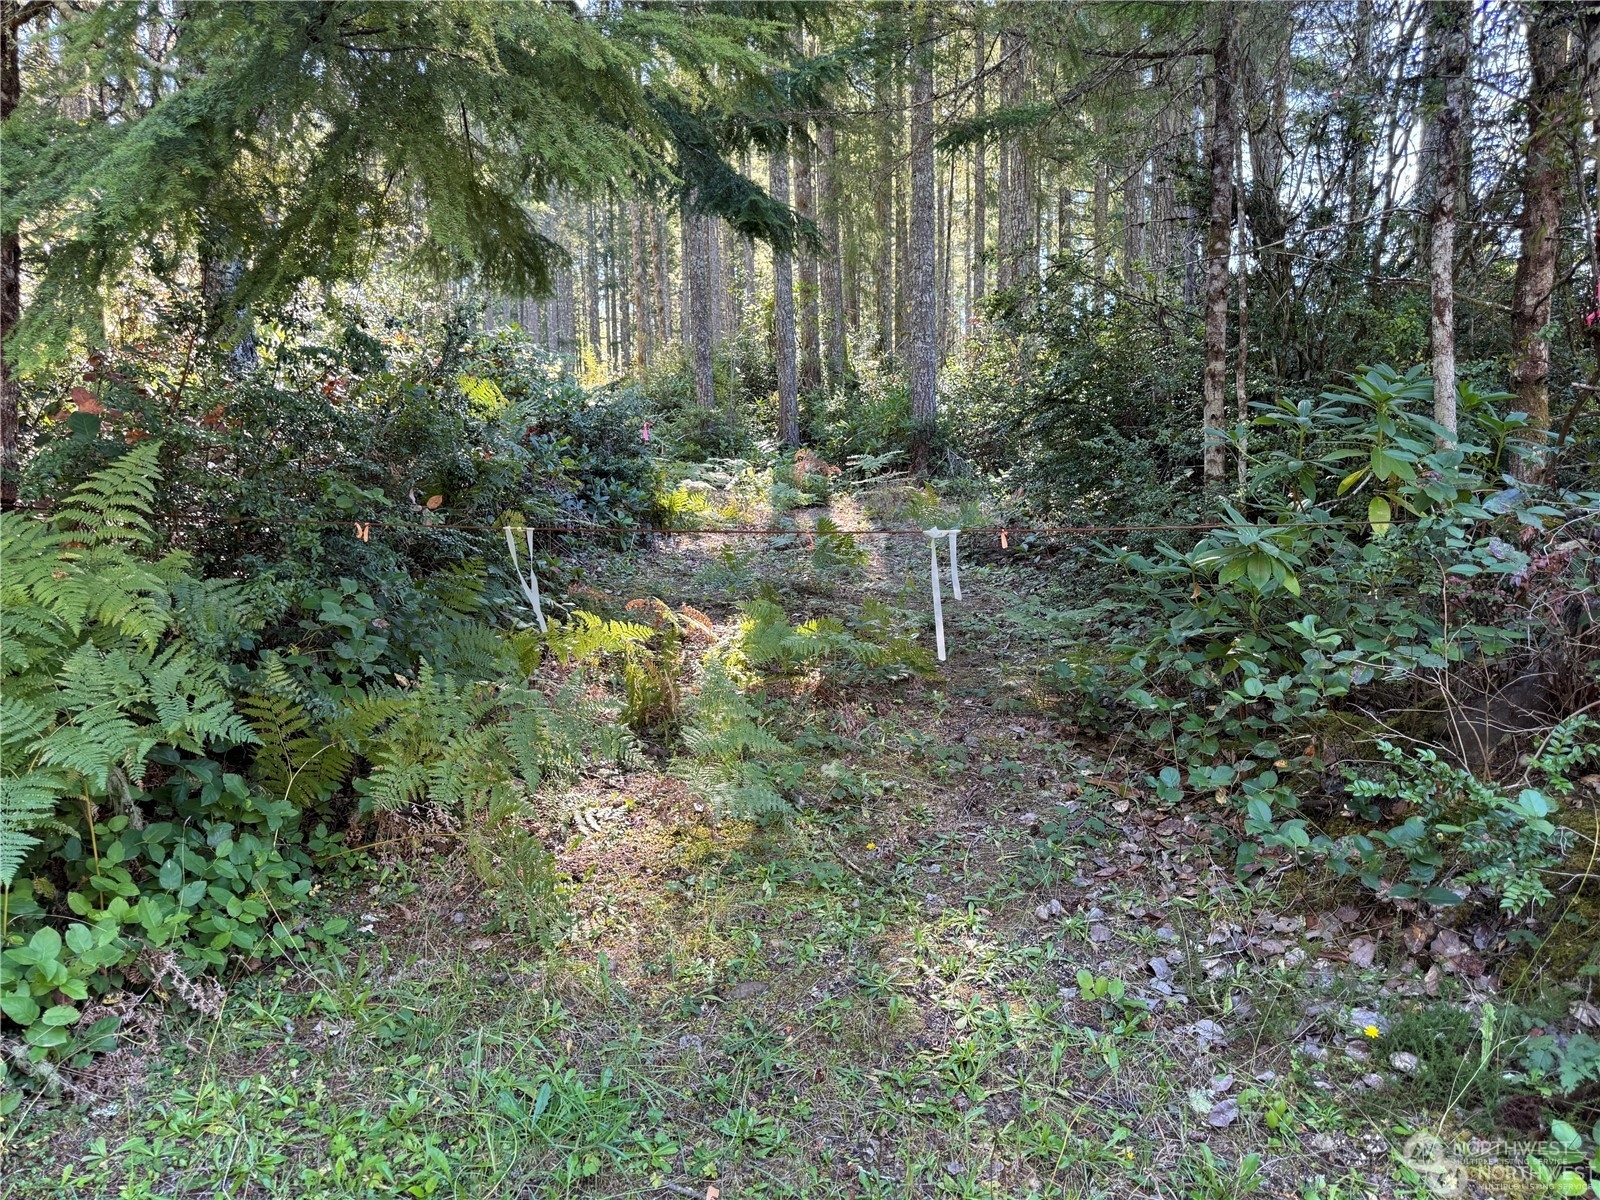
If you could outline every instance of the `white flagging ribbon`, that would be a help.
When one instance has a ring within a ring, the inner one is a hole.
[[[946,641],[943,615],[942,592],[939,568],[938,543],[941,538],[947,538],[952,593],[953,599],[959,602],[962,598],[957,557],[957,536],[961,530],[932,528],[924,531],[930,540],[930,578],[935,626],[937,659],[942,662],[946,660]]]
[[[527,571],[525,575],[518,561],[516,544],[512,528],[508,525],[505,529],[507,543],[513,562],[513,567],[523,594],[532,608],[541,632],[547,632],[547,623],[542,610],[541,597],[535,567],[535,552],[531,529],[525,528],[528,563]]]

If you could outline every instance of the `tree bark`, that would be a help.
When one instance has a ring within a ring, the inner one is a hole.
[[[910,287],[909,209],[906,174],[901,165],[905,160],[906,108],[905,64],[902,58],[896,77],[893,129],[894,158],[895,164],[893,184],[895,286],[894,293],[894,355],[902,365],[908,357],[910,329],[908,307]]]
[[[0,240],[0,511],[11,510],[17,504],[18,476],[20,465],[20,419],[21,383],[15,369],[12,337],[21,315],[21,247],[19,233],[9,230]],[[21,12],[15,0],[0,2],[0,122],[10,117],[21,100],[20,56]]]
[[[1231,2],[1217,6],[1220,31],[1213,53],[1213,109],[1209,143],[1209,178],[1211,191],[1206,249],[1206,283],[1203,436],[1204,481],[1217,486],[1225,479],[1226,455],[1221,436],[1227,424],[1227,322],[1233,200],[1232,178],[1235,155],[1236,123],[1234,92],[1236,65],[1236,12]]]
[[[1096,147],[1092,204],[1093,237],[1092,262],[1092,305],[1095,313],[1104,313],[1106,305],[1107,262],[1109,254],[1109,211],[1110,197],[1109,172],[1105,157],[1105,143],[1107,135],[1107,121],[1104,112],[1097,112],[1094,117],[1094,131]]]
[[[597,367],[602,360],[602,341],[599,315],[600,311],[599,288],[600,268],[599,259],[601,251],[596,232],[595,207],[592,201],[585,205],[585,221],[586,243],[583,256],[586,339],[591,357]]]
[[[796,323],[793,287],[793,264],[790,255],[773,248],[775,356],[779,404],[779,441],[795,448],[800,444],[796,350]],[[790,200],[788,149],[780,146],[770,156],[770,188],[773,200],[786,206]]]
[[[880,60],[875,70],[874,93],[877,112],[876,167],[873,190],[874,223],[876,234],[874,272],[874,304],[877,323],[879,357],[886,358],[892,354],[894,342],[893,212],[894,150],[890,96],[890,70],[887,60]]]
[[[631,206],[631,248],[633,285],[634,343],[633,360],[635,369],[641,371],[647,366],[651,352],[651,328],[649,290],[647,278],[647,252],[644,227],[645,219],[642,205],[635,201]]]
[[[1461,184],[1461,131],[1464,119],[1468,37],[1471,17],[1471,0],[1435,0],[1428,14],[1429,74],[1428,118],[1433,154],[1428,256],[1431,306],[1430,334],[1434,390],[1433,419],[1453,440],[1457,427],[1454,298],[1454,273],[1457,202]]]
[[[655,337],[661,347],[671,346],[672,333],[669,256],[664,213],[652,210],[651,225],[653,250],[654,292],[652,299],[654,306],[653,322]]]
[[[711,232],[709,218],[692,213],[685,207],[681,216],[686,232],[684,270],[688,285],[689,303],[686,323],[688,327],[696,401],[699,406],[709,408],[715,405],[713,365],[713,307],[711,273]]]
[[[911,106],[911,200],[910,209],[909,370],[912,431],[911,469],[920,476],[927,473],[936,417],[937,332],[936,217],[932,51],[929,22],[926,16],[921,24],[914,54]]]
[[[987,289],[986,254],[988,177],[987,172],[987,138],[980,138],[972,144],[972,184],[973,190],[971,244],[971,297],[973,310],[982,301]],[[986,66],[988,39],[981,27],[975,34],[974,57],[974,72],[976,76],[974,91],[974,117],[981,121],[985,114],[986,92]],[[969,309],[969,322],[973,314]]]
[[[1032,199],[1026,150],[1020,138],[1013,136],[1002,146],[1002,193],[999,198],[1001,227],[998,251],[1001,264],[1000,286],[1011,289],[1033,275],[1036,266],[1037,249],[1031,244]],[[1028,71],[1026,34],[1019,28],[1009,28],[1002,35],[1002,50],[1007,63],[1003,74],[1002,99],[1007,108],[1019,107],[1026,102]]]
[[[817,135],[821,190],[821,230],[823,253],[821,286],[823,295],[826,362],[829,387],[836,388],[843,384],[847,372],[846,323],[843,276],[843,249],[840,236],[840,182],[837,174],[835,132],[830,124],[821,124]]]
[[[1563,181],[1571,167],[1566,149],[1568,133],[1577,134],[1577,74],[1569,49],[1569,32],[1555,4],[1534,2],[1524,8],[1530,78],[1527,100],[1528,132],[1520,225],[1521,245],[1514,281],[1512,318],[1513,386],[1536,437],[1525,444],[1518,460],[1518,476],[1532,481],[1540,477],[1545,434],[1550,426],[1549,394],[1550,344],[1543,332],[1550,322],[1556,274]]]
[[[798,251],[799,283],[798,299],[800,340],[799,386],[802,391],[813,391],[821,388],[822,374],[818,295],[818,264],[816,254],[803,245]],[[794,155],[795,211],[802,217],[815,222],[817,217],[816,192],[813,169],[813,149],[808,130],[804,123],[795,132]]]

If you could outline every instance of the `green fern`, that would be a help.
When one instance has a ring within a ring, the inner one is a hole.
[[[6,567],[0,586],[0,684],[5,694],[4,729],[0,736],[0,888],[9,889],[67,794],[97,800],[142,779],[148,758],[160,746],[203,754],[213,745],[253,743],[256,736],[231,705],[220,665],[183,639],[172,601],[176,589],[193,598],[198,583],[186,576],[184,556],[170,555],[153,562],[139,557],[151,543],[147,518],[159,479],[156,443],[146,441],[81,483],[48,523],[14,513],[0,514],[0,553]]]
[[[283,663],[274,657],[269,662],[263,683],[265,690],[241,700],[240,707],[258,740],[259,748],[252,764],[252,774],[265,791],[300,808],[326,798],[346,780],[355,758],[347,744],[314,735],[310,714],[295,693],[296,689]]]
[[[682,740],[694,759],[679,764],[678,771],[690,786],[722,812],[737,819],[765,821],[787,817],[794,810],[772,781],[770,763],[788,753],[789,747],[758,722],[759,712],[745,697],[719,657],[711,655],[705,663],[700,688],[691,705]]]

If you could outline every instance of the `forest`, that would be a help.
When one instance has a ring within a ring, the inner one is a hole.
[[[1549,0],[0,0],[0,1198],[688,1197],[1392,1200],[1600,1196],[1600,32],[1600,3]]]

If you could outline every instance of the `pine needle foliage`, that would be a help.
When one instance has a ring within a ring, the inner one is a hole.
[[[226,282],[209,301],[213,321],[291,294],[304,279],[328,281],[358,274],[388,244],[379,232],[402,227],[419,262],[447,273],[474,271],[509,295],[545,294],[566,251],[541,232],[534,204],[556,194],[601,195],[628,181],[704,178],[695,195],[749,236],[793,239],[794,215],[722,165],[690,152],[708,136],[682,97],[665,82],[678,77],[698,89],[759,77],[767,62],[751,36],[762,27],[740,15],[668,6],[587,6],[507,0],[279,0],[272,2],[131,3],[57,7],[48,32],[53,52],[41,59],[0,143],[5,178],[4,230],[25,229],[25,251],[41,268],[16,348],[26,369],[49,362],[78,337],[99,335],[99,299],[145,247],[172,263],[198,258]],[[62,105],[59,97],[109,94],[116,105]]]

